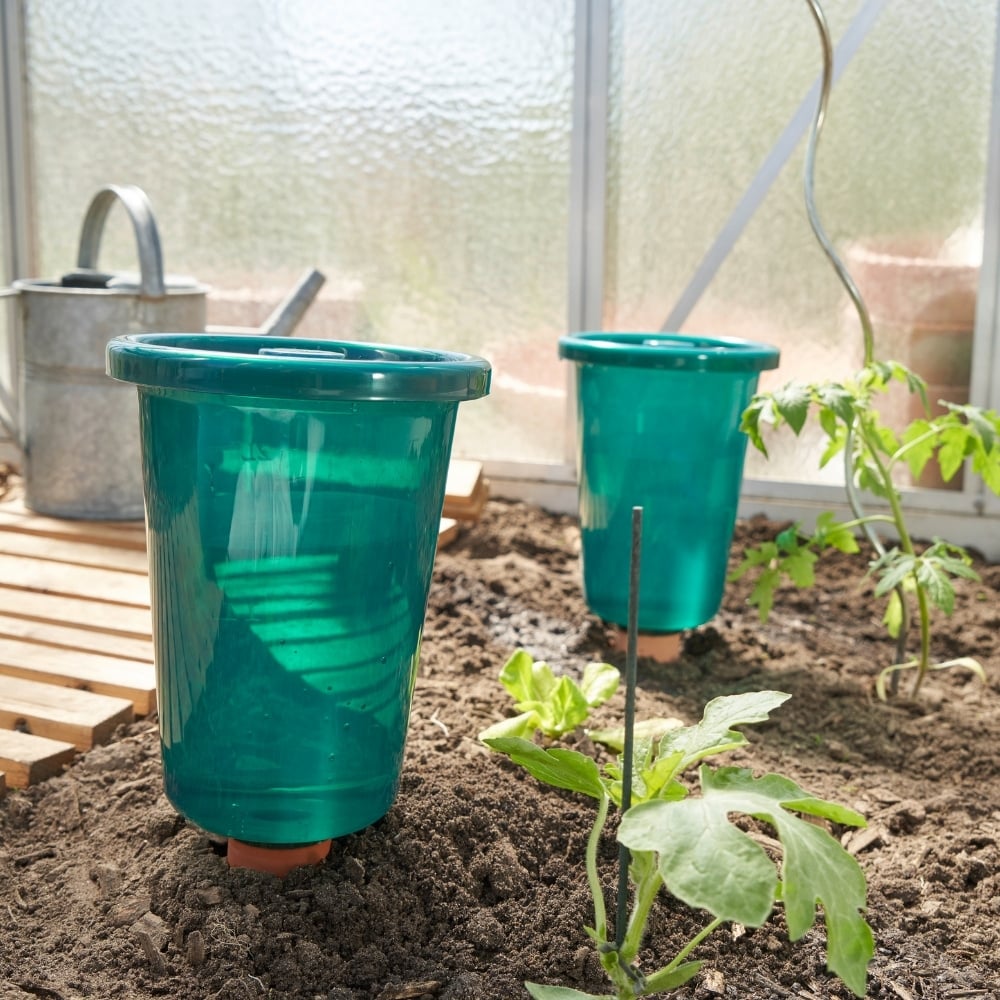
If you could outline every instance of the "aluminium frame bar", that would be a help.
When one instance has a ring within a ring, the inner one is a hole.
[[[574,58],[570,155],[570,193],[569,202],[567,331],[574,332],[602,329],[606,247],[607,147],[611,34],[611,0],[576,0],[574,18]],[[567,371],[567,402],[563,453],[565,462],[575,469],[575,395],[572,370]]]
[[[34,260],[34,231],[30,210],[30,170],[27,114],[24,0],[0,0],[0,157],[0,197],[3,201],[6,225],[0,233],[0,285],[8,286],[16,277],[29,274]],[[11,381],[9,386],[0,385],[0,406],[13,426],[19,425],[19,394],[20,348],[16,331],[17,317],[16,296],[6,290],[0,294],[0,309],[3,313],[0,331],[5,342],[0,345],[5,354]],[[10,446],[0,423],[0,446],[6,452]]]

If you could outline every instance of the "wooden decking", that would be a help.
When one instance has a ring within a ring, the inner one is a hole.
[[[0,766],[7,787],[21,788],[57,773],[79,752],[111,739],[118,726],[155,711],[156,701],[144,528],[141,522],[113,523],[57,520],[33,514],[17,499],[0,504]]]
[[[7,788],[21,788],[57,774],[80,752],[112,739],[118,727],[157,710],[144,525],[140,522],[96,522],[61,520],[34,514],[17,498],[0,501],[0,797]],[[489,492],[479,463],[455,461],[450,470],[438,545],[447,544],[459,531],[459,522],[478,519]]]

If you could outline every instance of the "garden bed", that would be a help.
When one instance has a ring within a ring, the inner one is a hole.
[[[327,862],[284,879],[226,867],[222,847],[178,816],[163,796],[154,720],[144,720],[81,758],[64,774],[0,802],[0,998],[270,998],[504,1000],[523,996],[524,978],[600,992],[607,987],[582,925],[593,919],[583,869],[584,842],[594,814],[591,800],[550,790],[479,744],[476,733],[508,712],[509,698],[495,678],[517,646],[571,673],[592,659],[624,664],[580,595],[577,522],[521,504],[491,500],[480,523],[471,526],[437,558],[400,794],[387,818],[336,843]],[[869,879],[869,915],[877,940],[868,996],[906,999],[1000,997],[1000,566],[979,566],[982,583],[961,583],[955,615],[936,631],[936,656],[977,655],[990,674],[987,688],[964,672],[934,675],[917,702],[878,703],[873,694],[874,675],[893,655],[870,584],[862,581],[866,557],[834,553],[820,561],[815,591],[782,591],[766,626],[746,604],[747,586],[733,583],[715,620],[685,636],[683,657],[672,665],[639,661],[639,715],[675,715],[694,722],[708,699],[723,694],[771,687],[794,695],[766,724],[746,728],[751,744],[726,762],[785,773],[811,792],[852,806],[867,816],[869,828],[844,836]],[[824,935],[818,930],[790,946],[779,915],[761,929],[726,928],[701,947],[704,969],[677,997],[840,998],[850,994],[824,970]],[[664,900],[651,921],[649,964],[686,939],[705,921]],[[757,519],[740,525],[732,556],[777,528]],[[595,714],[599,723],[616,723],[624,700],[621,692]],[[609,840],[603,850],[609,899],[615,876],[615,844]]]

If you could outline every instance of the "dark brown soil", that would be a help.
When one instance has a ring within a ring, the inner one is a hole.
[[[580,595],[577,522],[523,505],[493,501],[484,518],[438,555],[399,798],[383,821],[335,843],[327,862],[284,879],[227,868],[221,847],[177,815],[163,795],[154,720],[135,724],[114,743],[83,755],[66,774],[23,792],[10,792],[0,806],[0,993],[3,998],[155,997],[500,1000],[522,997],[525,978],[599,992],[607,987],[582,926],[592,919],[581,858],[593,814],[591,800],[547,790],[478,743],[476,733],[508,711],[508,698],[495,679],[504,661],[518,645],[570,673],[596,658],[624,665]],[[953,619],[939,624],[935,652],[940,658],[974,652],[990,674],[988,687],[959,672],[935,675],[917,702],[878,703],[872,677],[892,656],[861,556],[836,555],[822,562],[816,590],[783,592],[766,627],[746,605],[746,586],[733,584],[716,619],[687,635],[683,658],[671,666],[639,662],[639,715],[676,715],[695,722],[705,701],[720,694],[772,687],[794,695],[769,724],[747,728],[752,743],[731,762],[785,773],[815,794],[841,801],[865,813],[870,827],[847,842],[867,873],[877,953],[870,970],[869,996],[901,1000],[1000,997],[1000,566],[979,566],[983,582],[962,587]],[[763,929],[723,931],[700,948],[704,971],[676,997],[845,998],[849,993],[825,971],[824,936],[818,930],[790,946],[778,914]],[[653,918],[647,965],[691,935],[702,919],[665,899]],[[756,521],[739,526],[734,559],[748,538],[774,532],[775,525]],[[597,715],[601,723],[617,722],[624,702],[621,692]],[[609,899],[614,882],[614,842],[604,850]]]

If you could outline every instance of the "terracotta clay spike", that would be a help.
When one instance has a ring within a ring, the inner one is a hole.
[[[284,877],[296,867],[320,864],[330,852],[331,843],[330,839],[310,844],[292,847],[269,847],[246,843],[230,838],[228,842],[227,863],[231,868],[245,868]]]

